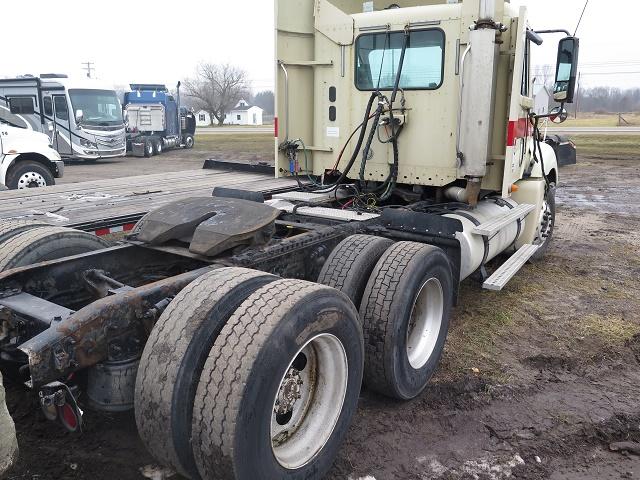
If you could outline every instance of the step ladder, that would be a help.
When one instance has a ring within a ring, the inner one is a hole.
[[[535,209],[535,205],[529,204],[520,204],[503,215],[494,218],[473,228],[472,233],[479,235],[491,237],[502,229],[516,221],[523,218]]]
[[[502,265],[483,283],[483,288],[489,290],[500,291],[522,267],[540,247],[540,245],[525,244],[521,247]]]

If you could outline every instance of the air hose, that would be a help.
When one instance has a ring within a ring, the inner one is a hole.
[[[362,147],[368,124],[374,100],[378,97],[378,92],[373,92],[370,97],[365,111],[364,118],[358,141],[349,162],[340,176],[333,184],[327,186],[328,190],[324,189],[323,193],[329,192],[337,188],[342,183],[349,173],[355,162]]]
[[[390,170],[390,174],[383,184],[376,191],[385,190],[379,200],[387,200],[392,194],[397,182],[399,163],[399,151],[397,139],[403,127],[396,128],[393,113],[393,107],[399,88],[401,77],[406,51],[408,47],[410,34],[407,26],[404,33],[405,34],[392,94],[389,103],[389,122],[392,132],[392,136],[390,139],[392,146],[394,160]],[[382,112],[385,97],[378,92],[376,92],[380,98],[374,124],[372,125],[368,140],[364,150],[360,171],[360,181],[364,182],[366,164],[373,139],[375,133],[379,127],[379,119]]]
[[[541,136],[539,128],[539,117],[535,116],[533,117],[534,137],[533,139],[534,145],[533,144],[534,150],[533,152],[534,156],[534,161],[539,161],[541,166],[542,175],[545,181],[545,189],[549,188],[550,183],[546,173],[544,165],[544,161],[542,151],[540,144],[540,140]]]
[[[375,133],[379,127],[380,118],[382,114],[384,107],[384,101],[385,97],[378,92],[374,92],[375,95],[377,95],[379,103],[374,116],[374,121],[370,129],[368,138],[364,148],[362,152],[362,158],[360,167],[359,176],[360,182],[364,184],[365,180],[365,173],[366,165],[371,149],[371,145],[373,141]]]

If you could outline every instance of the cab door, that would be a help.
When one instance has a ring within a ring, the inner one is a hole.
[[[516,36],[512,37],[515,49],[515,53],[507,130],[505,160],[503,182],[503,196],[508,196],[509,186],[521,178],[522,174],[530,159],[531,127],[528,116],[533,106],[533,100],[531,92],[530,57],[530,45],[526,35],[528,18],[525,7],[520,7]]]
[[[50,138],[52,145],[56,146],[56,134],[57,132],[54,117],[53,104],[53,100],[51,94],[43,91],[42,102],[42,113],[44,116],[44,129],[43,133],[47,134]]]
[[[72,155],[72,150],[71,143],[73,134],[71,129],[70,116],[66,95],[52,95],[54,119],[55,139],[54,146],[60,155]]]

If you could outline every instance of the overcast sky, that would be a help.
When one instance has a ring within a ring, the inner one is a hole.
[[[248,71],[255,91],[273,88],[273,2],[269,0],[183,0],[179,2],[140,0],[70,0],[53,4],[50,0],[3,0],[1,9],[3,46],[0,58],[0,77],[51,72],[82,75],[81,62],[94,61],[97,76],[106,81],[124,85],[146,82],[174,84],[181,79],[192,75],[198,61],[235,63]],[[577,35],[581,38],[580,58],[583,85],[611,85],[623,87],[640,87],[640,49],[637,38],[640,4],[639,0],[591,0]],[[566,28],[573,33],[585,0],[512,0],[513,4],[529,6],[530,22],[534,28]],[[545,36],[545,45],[535,48],[535,63],[555,63],[555,50],[559,36]]]

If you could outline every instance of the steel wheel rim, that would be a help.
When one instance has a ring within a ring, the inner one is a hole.
[[[547,242],[550,235],[554,220],[548,200],[546,194],[540,211],[540,218],[538,230],[537,241],[536,243],[542,246]]]
[[[46,181],[40,173],[31,171],[23,174],[19,179],[17,188],[22,189],[42,187],[47,186]]]
[[[186,145],[187,147],[191,147],[193,144],[193,139],[190,137],[188,137],[186,141]]]
[[[429,278],[421,287],[416,297],[412,308],[407,330],[406,348],[409,364],[416,370],[422,368],[430,359],[435,349],[441,328],[444,309],[444,298],[443,291],[440,281],[436,278]]]
[[[286,469],[297,469],[307,464],[315,458],[327,443],[339,419],[346,394],[348,378],[348,364],[345,349],[338,338],[328,333],[322,333],[309,340],[292,358],[282,377],[272,406],[270,436],[272,451],[279,464]],[[299,370],[295,368],[302,364],[305,359],[304,367]]]

